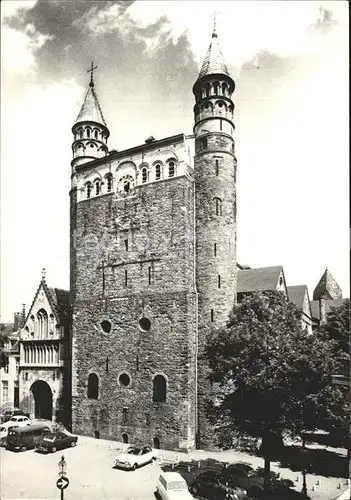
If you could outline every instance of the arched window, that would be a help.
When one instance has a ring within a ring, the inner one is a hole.
[[[94,134],[95,139],[98,139],[98,131],[96,130],[95,129]]]
[[[38,327],[38,334],[39,338],[46,338],[48,333],[48,317],[46,312],[43,308],[37,313]]]
[[[208,145],[207,137],[203,137],[199,139],[199,145],[201,149],[205,149],[209,146]]]
[[[87,199],[88,197],[89,199],[91,195],[91,191],[92,187],[91,183],[87,183],[86,188]]]
[[[80,127],[79,132],[79,136],[81,140],[83,137],[83,131]]]
[[[160,449],[160,441],[158,437],[154,437],[153,440],[153,448],[156,449]]]
[[[101,188],[100,181],[96,181],[95,184],[95,189],[96,195],[99,195],[101,190]]]
[[[156,180],[159,180],[161,177],[161,166],[160,164],[156,164],[155,167],[155,176]]]
[[[90,138],[91,132],[89,128],[86,129],[87,133],[87,137]]]
[[[210,96],[210,85],[211,84],[207,83],[204,88],[205,88],[205,92],[207,98],[208,97]]]
[[[112,188],[112,176],[110,173],[107,177],[107,192],[111,192]]]
[[[222,202],[220,198],[214,198],[215,204],[215,214],[218,215],[222,215]]]
[[[50,317],[50,322],[49,329],[50,333],[53,333],[54,331],[54,316],[51,312]]]
[[[217,95],[218,95],[219,91],[219,82],[214,82],[213,86],[214,90],[214,94]]]
[[[172,161],[170,161],[168,165],[168,173],[169,177],[173,177],[175,174],[175,163]]]
[[[146,183],[147,181],[147,169],[145,166],[142,170],[142,183]]]
[[[122,441],[123,443],[128,444],[129,442],[129,437],[127,433],[122,433]]]
[[[161,375],[156,375],[153,380],[153,402],[165,402],[166,400],[167,385],[165,377]]]
[[[88,378],[88,384],[87,397],[90,399],[98,399],[99,393],[99,381],[98,377],[95,373],[91,373]]]
[[[222,84],[222,93],[225,97],[227,95],[227,91],[228,87],[226,83],[224,81]]]

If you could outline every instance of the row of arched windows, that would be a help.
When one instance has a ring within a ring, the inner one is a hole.
[[[50,345],[43,346],[31,345],[24,345],[23,348],[24,360],[24,364],[52,364],[56,365],[59,364],[59,347]]]
[[[164,174],[168,174],[168,177],[174,177],[175,175],[175,163],[174,161],[170,161],[167,163],[167,167],[163,168],[161,164],[160,163],[156,163],[153,168],[154,168],[155,180],[159,180],[163,178]],[[141,181],[142,183],[146,183],[149,179],[150,169],[147,167],[143,167],[141,171]]]
[[[74,135],[74,140],[82,139],[85,138],[90,139],[88,138],[93,138],[97,140],[105,141],[107,139],[107,135],[104,132],[97,128],[93,128],[88,126],[84,127],[82,127],[78,128]]]
[[[167,383],[166,379],[163,375],[157,374],[153,379],[153,396],[152,398],[153,402],[166,402],[167,392]],[[90,373],[88,377],[87,392],[87,397],[90,399],[98,399],[100,387],[99,386],[99,376],[95,373]],[[130,385],[130,378],[128,384],[120,384],[126,386]],[[125,373],[121,375],[126,375]]]
[[[30,317],[29,326],[25,327],[26,332],[30,332],[35,335],[36,338],[42,339],[49,338],[50,334],[54,333],[54,316],[52,313],[48,316],[47,312],[43,309],[40,309],[36,315],[37,316],[31,315]]]
[[[231,114],[233,111],[233,105],[231,104],[227,105],[227,103],[221,100],[217,100],[214,104],[210,101],[207,101],[203,103],[200,107],[201,112],[202,111],[207,110],[213,111],[215,107],[223,108],[223,111],[229,111]]]
[[[196,102],[200,101],[202,97],[203,98],[214,96],[221,96],[230,97],[231,93],[231,90],[229,85],[225,82],[214,81],[212,82],[206,82],[203,86],[201,90],[201,94],[199,93],[196,94]]]
[[[114,181],[112,173],[105,174],[104,180],[97,178],[91,182],[90,181],[85,184],[85,190],[86,198],[90,198],[93,196],[97,196],[104,193],[109,193],[113,191],[113,187]],[[171,178],[176,175],[176,161],[168,161],[164,167],[161,163],[156,163],[153,167],[154,175],[154,179],[159,180],[166,177]],[[139,174],[142,185],[147,182],[151,179],[150,178],[151,167],[143,166]],[[127,190],[124,191],[128,192]]]

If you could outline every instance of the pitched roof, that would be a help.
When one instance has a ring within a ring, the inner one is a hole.
[[[307,287],[306,285],[299,285],[295,286],[291,286],[287,287],[288,293],[289,301],[294,303],[299,309],[302,309],[304,301],[306,291]]]
[[[28,312],[25,322],[26,323],[29,317],[34,304],[38,296],[40,289],[43,288],[57,321],[61,324],[63,324],[65,319],[67,319],[69,314],[69,291],[56,288],[49,288],[46,283],[45,279],[42,279],[39,285]]]
[[[201,69],[199,74],[198,79],[210,74],[224,74],[229,76],[228,70],[218,43],[217,33],[213,32],[212,36],[212,40],[210,44],[207,52]]]
[[[107,124],[106,124],[98,99],[94,87],[94,85],[90,84],[88,89],[82,106],[77,118],[76,123],[88,121],[92,121],[97,123],[102,124],[107,128]]]
[[[278,283],[279,277],[283,269],[282,266],[271,266],[273,267],[268,267],[252,269],[237,270],[237,293],[245,293],[257,291],[272,290],[276,288]]]
[[[313,293],[313,300],[317,300],[321,298],[328,299],[342,299],[342,292],[340,287],[328,269],[326,269],[316,287]]]

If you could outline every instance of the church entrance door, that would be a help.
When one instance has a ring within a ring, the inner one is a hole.
[[[37,381],[33,383],[30,389],[34,397],[35,405],[35,418],[40,418],[50,420],[52,420],[52,392],[50,386],[46,382],[41,380],[37,380]]]

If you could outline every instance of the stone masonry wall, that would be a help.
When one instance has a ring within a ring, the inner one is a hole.
[[[208,371],[204,351],[206,338],[211,329],[218,328],[227,320],[236,298],[236,161],[233,153],[234,145],[232,138],[223,134],[210,133],[207,137],[207,148],[203,149],[201,145],[201,138],[196,141],[195,171],[196,189],[196,215],[197,223],[196,238],[198,310],[199,368],[198,374],[199,386],[199,426],[198,445],[202,448],[212,447],[213,433],[206,419],[206,401],[212,397],[210,384],[207,380]],[[216,198],[220,199],[220,207],[216,207]]]
[[[76,261],[72,268],[71,280],[74,296],[72,307],[73,333],[73,372],[72,399],[73,431],[91,435],[97,430],[101,437],[121,440],[121,433],[127,433],[131,443],[140,440],[151,443],[156,436],[160,441],[161,448],[188,449],[195,446],[196,372],[195,368],[196,342],[194,267],[193,182],[185,176],[139,187],[127,196],[109,194],[99,198],[86,200],[77,204],[75,249]],[[167,379],[167,398],[165,403],[153,403],[153,376],[160,373]],[[87,399],[87,379],[93,371],[99,378],[99,399]],[[151,321],[151,329],[143,332],[137,324],[143,316]],[[123,372],[129,375],[131,382],[128,386],[121,385],[119,377]],[[103,320],[111,322],[111,332],[105,333],[100,325]]]

